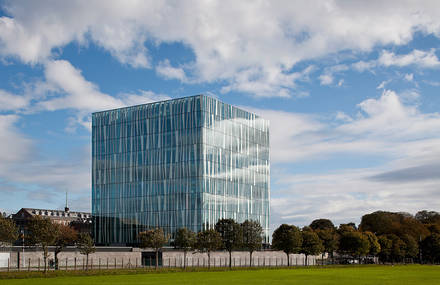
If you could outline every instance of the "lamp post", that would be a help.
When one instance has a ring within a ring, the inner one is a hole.
[[[23,266],[22,266],[24,269],[25,259],[24,254],[25,248],[24,250],[25,236],[24,229],[21,230],[22,236],[22,254]]]

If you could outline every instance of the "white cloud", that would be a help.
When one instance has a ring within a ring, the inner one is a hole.
[[[384,80],[386,81],[382,81],[376,88],[377,89],[385,89],[386,85],[387,84],[391,82],[391,80]]]
[[[405,74],[405,77],[404,75],[405,80],[406,80],[410,82],[412,82],[414,78],[414,77],[413,73],[409,73],[411,74]]]
[[[62,109],[74,109],[90,111],[94,111],[106,109],[111,109],[123,106],[122,101],[106,94],[101,93],[96,85],[88,81],[82,76],[81,71],[72,66],[69,61],[61,60],[57,60],[53,61],[49,61],[46,65],[45,74],[46,82],[65,96],[58,96],[44,101],[40,101],[38,105],[43,108],[50,111]]]
[[[320,1],[312,2],[279,2],[263,1],[253,4],[224,1],[193,2],[117,1],[94,2],[72,1],[60,4],[52,1],[9,2],[5,4],[7,16],[0,18],[0,53],[5,57],[14,56],[28,63],[43,62],[56,56],[56,50],[72,42],[86,45],[90,42],[102,47],[122,63],[137,67],[151,67],[151,60],[145,43],[150,42],[159,45],[163,43],[182,43],[194,52],[195,60],[181,67],[164,66],[162,62],[158,67],[159,73],[184,81],[184,74],[198,82],[225,81],[224,92],[236,90],[260,96],[278,96],[285,97],[294,95],[298,77],[291,69],[300,61],[314,59],[346,50],[369,51],[376,46],[405,44],[411,40],[415,31],[440,36],[440,10],[437,2],[424,2],[402,1],[373,2]],[[437,65],[432,51],[427,54],[413,53],[414,60],[425,66]],[[412,59],[385,55],[383,64],[402,64]]]
[[[25,160],[27,156],[31,155],[31,150],[32,144],[30,140],[18,132],[15,125],[20,119],[17,115],[0,115],[0,171],[7,169],[9,164],[12,162],[22,163]]]
[[[30,100],[28,97],[21,95],[16,95],[0,89],[0,111],[17,110],[22,109],[28,106]]]
[[[434,48],[428,51],[414,50],[411,53],[403,55],[397,55],[392,52],[387,51],[383,51],[378,60],[378,64],[385,66],[397,66],[401,67],[410,65],[414,65],[425,68],[432,68],[440,66],[440,62],[435,53]]]
[[[341,111],[336,114],[335,121],[315,116],[269,110],[254,110],[271,121],[272,188],[272,208],[273,220],[275,224],[285,222],[304,225],[317,218],[328,217],[339,223],[353,221],[358,222],[362,214],[377,210],[408,211],[413,213],[424,208],[435,209],[438,198],[439,168],[440,146],[440,113],[421,113],[417,105],[418,92],[410,91],[398,94],[390,90],[384,90],[380,97],[365,100],[358,104],[359,114],[353,118]],[[345,169],[319,174],[312,173],[294,174],[288,165],[293,165],[293,169],[301,168],[302,163],[319,162],[327,159],[354,160],[374,159],[374,157],[380,158],[376,167],[359,167],[353,169],[353,165],[347,164]],[[406,95],[413,92],[417,95]],[[286,125],[295,127],[286,128]]]
[[[435,53],[435,48],[428,51],[423,51],[415,49],[411,53],[399,55],[389,51],[383,50],[381,54],[377,60],[372,60],[367,62],[363,61],[356,62],[351,66],[358,71],[362,72],[366,70],[371,70],[378,66],[383,66],[388,67],[392,66],[403,67],[412,65],[421,68],[435,68],[440,67],[440,61]],[[412,75],[408,74],[406,78],[409,82]]]
[[[366,70],[370,70],[376,66],[376,62],[374,61],[370,61],[366,62],[364,61],[361,61],[354,63],[353,66],[354,69],[360,72],[362,72]]]
[[[329,85],[333,83],[333,76],[329,74],[323,74],[319,76],[321,86],[322,85]]]
[[[183,82],[187,81],[187,80],[184,69],[179,67],[172,67],[168,59],[159,63],[157,67],[156,68],[156,72],[164,77],[168,79],[177,79]]]
[[[162,94],[157,94],[151,91],[144,90],[140,90],[136,93],[129,93],[119,94],[115,97],[101,92],[98,86],[84,78],[80,70],[71,65],[67,60],[50,60],[45,65],[45,81],[36,85],[34,94],[41,97],[35,104],[27,108],[32,111],[51,111],[71,109],[76,111],[76,115],[70,118],[66,130],[73,133],[79,125],[91,130],[91,120],[90,113],[102,110],[111,109],[132,105],[144,104],[156,101],[170,99],[170,97]]]

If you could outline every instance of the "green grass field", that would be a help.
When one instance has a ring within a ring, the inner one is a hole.
[[[421,284],[425,285],[432,284],[440,285],[440,266],[429,266],[409,265],[407,266],[365,266],[318,268],[266,269],[256,270],[238,270],[230,271],[154,273],[119,275],[81,276],[77,276],[46,278],[18,279],[6,279],[0,280],[0,284],[30,284],[34,285],[43,284],[61,284],[65,285],[82,284],[90,284],[97,285],[104,284],[108,285],[115,284],[220,284],[224,285],[241,284],[305,284],[309,285],[316,284],[354,284],[358,285],[365,284],[413,284]]]

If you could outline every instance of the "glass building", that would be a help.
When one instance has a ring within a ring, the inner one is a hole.
[[[160,227],[173,236],[176,230],[182,227],[186,227],[196,232],[213,226],[221,218],[232,218],[238,222],[242,222],[247,219],[259,221],[264,230],[266,243],[269,241],[269,201],[270,197],[269,182],[270,173],[269,152],[269,123],[259,116],[203,95],[182,98],[94,113],[92,118],[92,212],[94,219],[94,235],[96,244],[109,245],[136,245],[138,233],[150,228]]]

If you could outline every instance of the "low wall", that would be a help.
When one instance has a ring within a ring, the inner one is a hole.
[[[89,267],[98,269],[115,268],[133,268],[142,266],[142,253],[147,252],[152,253],[151,249],[143,250],[136,248],[120,247],[122,248],[101,247],[97,247],[96,252],[89,255]],[[21,248],[16,247],[7,252],[0,253],[5,255],[0,264],[0,268],[7,269],[35,270],[44,268],[43,253],[40,248],[25,248],[24,253]],[[252,266],[287,266],[287,257],[284,252],[276,251],[259,251],[252,254]],[[58,254],[59,264],[60,269],[83,269],[87,263],[85,255],[80,254],[78,250],[74,247],[69,247]],[[184,252],[172,249],[164,249],[161,253],[159,264],[164,267],[182,267],[184,263]],[[187,266],[208,267],[208,257],[207,253],[193,252],[187,252],[186,261]],[[210,266],[214,267],[229,266],[229,253],[224,251],[211,252]],[[243,266],[251,266],[249,252],[239,251],[234,251],[232,254],[232,266],[236,267]],[[301,254],[292,254],[289,256],[290,266],[305,265],[305,256]],[[53,268],[54,254],[54,248],[49,248],[48,266]],[[307,265],[315,265],[317,257],[309,255]],[[154,254],[146,263],[151,265],[155,264]]]

